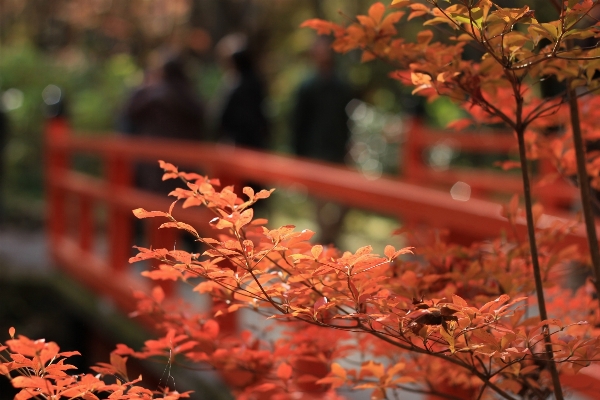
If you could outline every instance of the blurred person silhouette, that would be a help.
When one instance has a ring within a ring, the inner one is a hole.
[[[159,70],[150,70],[145,77],[145,83],[133,93],[125,106],[120,123],[120,130],[128,136],[133,136],[198,141],[206,139],[204,123],[204,108],[202,103],[185,71],[185,66],[181,57],[169,57]],[[177,183],[172,180],[162,181],[162,172],[157,163],[142,163],[136,166],[135,175],[135,182],[137,187],[165,194],[176,187]]]
[[[224,79],[227,86],[219,112],[218,131],[218,141],[244,147],[256,149],[267,149],[269,145],[269,122],[265,114],[264,109],[266,94],[265,84],[257,73],[253,57],[248,45],[246,35],[236,33],[225,36],[217,45],[217,52],[225,71]]]
[[[5,183],[5,149],[8,142],[9,128],[8,119],[4,111],[1,102],[0,104],[0,225],[5,222],[6,218],[6,212],[4,206],[4,197],[5,191],[4,187]]]
[[[246,35],[239,33],[233,33],[224,37],[217,43],[216,52],[224,71],[222,92],[220,100],[221,104],[217,106],[217,141],[227,144],[257,150],[265,150],[269,148],[270,134],[270,125],[264,111],[267,91],[263,81],[257,72],[254,57],[249,47]],[[263,185],[251,181],[237,182],[234,177],[230,183],[227,177],[221,177],[222,183],[233,184],[239,192],[243,187],[249,186],[258,191],[265,189]],[[254,212],[267,218],[269,200],[259,202],[254,205]]]
[[[292,117],[292,145],[296,155],[334,163],[343,164],[347,155],[350,135],[346,106],[353,98],[353,89],[337,75],[331,43],[326,37],[317,37],[310,50],[310,55],[314,68],[313,74],[301,84],[295,95],[295,104]],[[315,200],[317,222],[319,226],[319,233],[318,242],[326,244],[335,243],[340,232],[347,209],[338,204],[317,198]]]
[[[186,74],[184,62],[181,57],[171,57],[158,69],[149,69],[146,75],[144,84],[133,93],[124,108],[120,123],[120,130],[127,136],[198,141],[205,139],[204,118],[204,107],[199,97],[195,92],[191,81]],[[176,188],[182,185],[178,180],[162,180],[163,171],[156,161],[135,164],[134,175],[135,186],[165,196]],[[177,243],[176,239],[169,236],[153,236],[157,232],[153,232],[147,239],[151,245],[159,246],[173,246]],[[135,243],[143,242],[144,232],[142,220],[135,219],[134,224]],[[181,245],[189,251],[194,251],[197,246],[191,235],[183,235]],[[193,172],[193,168],[177,165],[184,171]]]

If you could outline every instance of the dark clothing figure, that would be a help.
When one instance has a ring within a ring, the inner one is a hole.
[[[134,93],[126,107],[125,116],[129,124],[127,132],[133,135],[190,140],[200,140],[203,136],[203,108],[199,99],[191,88],[192,84],[188,80],[183,71],[183,66],[177,61],[168,61],[163,68],[163,76],[160,82],[143,87]]]
[[[0,223],[4,222],[5,218],[4,199],[5,169],[5,149],[8,142],[8,131],[9,133],[8,118],[4,112],[0,107]]]
[[[263,110],[263,106],[266,94],[263,83],[255,72],[247,49],[234,53],[230,58],[237,75],[237,82],[228,95],[220,117],[220,132],[223,140],[244,147],[259,149],[264,149],[268,148],[269,132],[269,124]]]
[[[297,155],[329,162],[343,164],[348,150],[348,143],[350,135],[346,106],[352,99],[352,91],[349,86],[335,76],[333,57],[328,40],[318,39],[311,50],[312,60],[316,68],[315,75],[302,84],[296,94],[296,102],[292,119],[292,144],[294,151]],[[336,243],[343,224],[344,217],[347,212],[347,207],[317,197],[315,201],[315,209],[316,221],[319,227],[318,242],[326,245]]]
[[[327,76],[317,75],[302,84],[296,95],[296,103],[293,118],[293,145],[296,155],[337,163],[343,163],[347,152],[347,146],[349,138],[348,117],[345,110],[346,106],[352,99],[352,92],[348,86],[335,76]]]
[[[138,89],[132,96],[125,108],[122,130],[127,134],[135,136],[196,141],[204,139],[203,105],[192,89],[192,85],[184,73],[183,65],[180,61],[172,60],[164,65],[160,81]],[[137,166],[135,179],[138,187],[158,192],[168,192],[173,185],[170,181],[162,182],[162,172],[157,163],[150,164],[145,163]]]

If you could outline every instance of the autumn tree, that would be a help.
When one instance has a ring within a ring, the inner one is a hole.
[[[139,301],[138,314],[155,318],[161,337],[150,341],[139,351],[120,344],[111,355],[111,362],[94,368],[102,376],[117,376],[117,384],[109,384],[94,375],[68,376],[69,367],[55,344],[13,337],[4,348],[0,368],[21,391],[18,399],[76,397],[94,399],[103,391],[118,399],[188,396],[165,389],[166,394],[143,391],[136,381],[127,381],[124,364],[127,357],[158,357],[170,362],[201,366],[219,371],[240,399],[338,398],[337,388],[370,389],[374,399],[397,398],[402,391],[432,394],[446,399],[471,398],[539,399],[564,396],[559,375],[576,373],[598,359],[600,347],[594,328],[597,322],[597,289],[590,280],[574,294],[557,283],[566,268],[587,263],[589,258],[576,248],[561,246],[562,238],[574,228],[575,222],[558,222],[549,227],[535,228],[542,209],[532,206],[528,161],[549,156],[564,174],[576,174],[581,188],[598,185],[597,153],[584,152],[583,140],[595,141],[595,127],[585,116],[596,111],[585,108],[580,119],[577,99],[587,95],[596,104],[598,49],[583,47],[573,41],[597,36],[596,25],[579,27],[590,18],[597,3],[591,0],[556,3],[558,20],[540,23],[530,8],[502,8],[489,0],[412,1],[394,0],[389,11],[379,2],[371,6],[366,15],[358,15],[345,25],[310,19],[304,25],[336,37],[332,47],[341,53],[360,48],[363,61],[382,59],[398,67],[392,77],[415,87],[414,93],[428,97],[447,96],[462,104],[472,117],[468,124],[503,123],[512,128],[518,141],[528,232],[527,241],[508,231],[502,237],[464,247],[438,240],[417,248],[386,247],[383,255],[374,254],[368,245],[350,253],[309,241],[314,233],[291,226],[269,227],[266,220],[254,218],[253,205],[272,194],[247,187],[239,194],[230,186],[220,187],[219,180],[180,171],[172,164],[161,162],[165,179],[181,179],[182,187],[169,194],[177,198],[168,211],[133,210],[137,218],[163,218],[162,229],[180,229],[205,247],[200,254],[174,249],[140,248],[131,261],[158,260],[160,266],[143,274],[152,280],[183,282],[214,301],[211,311],[202,314],[167,301],[159,285],[149,294],[135,293]],[[281,324],[283,332],[271,337],[247,330],[237,335],[223,331],[218,320],[243,308]],[[213,215],[208,233],[177,219],[177,207],[206,207]],[[538,93],[538,83],[551,75],[566,83],[567,95],[544,100]],[[411,43],[397,36],[397,23],[421,17],[425,27]],[[516,198],[504,208],[504,216],[514,225],[520,212]],[[465,46],[476,46],[484,53],[479,61],[462,57]],[[550,139],[546,134],[550,125],[562,133]],[[597,258],[597,247],[591,246],[591,259]],[[565,123],[565,107],[572,123]]]

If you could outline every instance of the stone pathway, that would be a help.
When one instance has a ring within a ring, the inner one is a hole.
[[[52,268],[50,259],[48,255],[48,250],[45,232],[41,230],[20,230],[12,228],[0,228],[0,274],[14,276],[25,275],[29,276],[34,275],[45,275],[51,272]]]

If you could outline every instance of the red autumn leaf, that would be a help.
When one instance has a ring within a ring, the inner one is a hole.
[[[398,397],[397,388],[407,383],[419,388],[458,387],[470,391],[464,397],[512,394],[534,399],[540,392],[552,396],[547,374],[554,363],[547,363],[544,372],[529,368],[544,357],[543,332],[536,316],[528,319],[517,303],[536,289],[531,278],[531,252],[521,231],[517,196],[506,209],[505,234],[466,246],[448,242],[443,234],[423,232],[422,225],[444,222],[443,210],[413,218],[409,209],[404,211],[406,240],[419,243],[418,256],[390,262],[411,249],[387,246],[381,258],[366,245],[354,254],[328,246],[313,246],[310,231],[295,232],[291,226],[268,230],[265,221],[252,220],[251,203],[272,193],[244,188],[248,201],[238,198],[232,186],[217,191],[209,178],[178,171],[175,165],[161,162],[166,178],[185,178],[188,186],[171,192],[185,206],[205,206],[216,216],[214,238],[203,239],[202,256],[179,251],[142,249],[131,261],[160,259],[165,265],[144,275],[193,282],[196,292],[209,293],[215,302],[202,313],[165,300],[160,288],[147,295],[134,294],[138,301],[137,314],[157,318],[157,327],[168,332],[164,337],[147,342],[141,351],[120,347],[116,354],[142,357],[179,355],[183,363],[198,362],[221,373],[238,398],[336,398],[335,388],[345,385],[368,389],[372,398]],[[404,0],[393,0],[394,7],[409,7],[408,19],[426,16],[425,25],[443,24],[457,29],[444,36],[422,28],[415,35],[397,35],[396,25],[403,13],[387,13],[383,3],[373,4],[366,15],[350,16],[347,27],[315,19],[302,25],[335,36],[334,50],[344,52],[358,48],[364,61],[379,58],[399,66],[394,78],[417,87],[413,91],[431,100],[437,96],[450,98],[471,116],[454,124],[454,128],[466,129],[468,124],[530,126],[524,141],[529,160],[550,159],[564,176],[576,176],[576,160],[567,110],[558,107],[566,98],[540,99],[536,83],[551,76],[582,92],[598,86],[598,48],[565,49],[563,41],[598,36],[598,28],[570,27],[594,2],[569,0],[559,20],[538,22],[529,7],[505,8],[488,1],[478,1],[475,8],[456,2],[444,3]],[[563,247],[577,227],[557,221],[535,231],[545,284],[538,292],[547,296],[550,312],[562,318],[552,322],[552,352],[565,371],[582,369],[600,356],[600,342],[589,327],[578,326],[576,319],[595,316],[593,284],[580,290],[574,298],[555,283],[562,279],[553,275],[569,266],[586,264],[586,252]],[[96,394],[75,392],[99,383],[90,379],[64,377],[66,366],[56,344],[13,337],[5,350],[8,362],[0,363],[1,372],[41,374],[45,368],[51,384],[73,397],[97,400]],[[273,338],[257,333],[220,331],[218,323],[209,316],[224,316],[240,308],[275,317],[275,323],[286,322],[286,332]],[[133,382],[119,381],[102,387],[102,396],[115,399],[188,397],[166,389],[153,392]],[[600,138],[595,122],[600,115],[599,96],[591,94],[581,103],[581,123],[587,145]],[[600,151],[587,151],[587,166],[592,187],[600,189]],[[464,56],[466,41],[482,45],[485,54],[481,60]],[[162,226],[183,229],[198,237],[195,228],[172,221]],[[137,210],[142,217],[170,216],[174,202],[166,213]],[[119,374],[118,361],[97,368]],[[541,207],[533,206],[534,221],[541,221]],[[364,361],[360,369],[345,361],[349,358]],[[445,171],[434,175],[455,177],[461,171]],[[435,183],[435,178],[416,179],[418,184]],[[422,158],[423,148],[407,156]],[[17,400],[33,396],[22,390]],[[454,224],[468,226],[470,222],[457,219]],[[464,212],[476,213],[481,203]],[[355,340],[354,331],[365,333]]]
[[[377,2],[373,4],[369,8],[368,12],[369,16],[375,21],[375,25],[380,23],[385,12],[385,7],[382,2]]]
[[[321,255],[323,250],[323,246],[321,245],[316,245],[312,247],[311,252],[311,253],[315,260],[318,260],[320,255]]]
[[[499,297],[487,303],[478,310],[483,313],[488,312],[492,312],[500,307],[510,299],[509,295],[504,294]]]
[[[153,217],[167,217],[171,216],[167,213],[159,211],[147,211],[142,208],[138,208],[138,209],[133,210],[133,214],[138,218],[141,219]]]
[[[368,361],[361,365],[360,373],[359,377],[365,377],[372,376],[379,379],[385,374],[385,370],[383,364],[372,361]]]
[[[168,222],[160,225],[159,229],[166,228],[175,228],[187,231],[196,237],[199,237],[199,233],[198,235],[197,230],[190,225],[182,222]]]
[[[255,196],[254,190],[250,187],[247,186],[243,188],[243,193],[248,196],[250,201],[254,200]]]
[[[203,327],[203,331],[207,333],[212,339],[216,339],[218,337],[220,329],[219,324],[214,320],[209,320],[204,323]]]
[[[396,33],[396,29],[394,28],[394,24],[396,24],[402,17],[405,13],[397,11],[399,12],[393,12],[387,15],[381,23],[380,26],[380,32],[385,35],[392,35]]]
[[[165,297],[165,294],[161,286],[155,286],[152,290],[152,296],[154,300],[158,303],[162,303]]]
[[[128,376],[127,373],[126,363],[127,361],[127,357],[123,357],[113,352],[110,355],[110,362],[111,364],[115,369],[117,373],[126,378]]]
[[[278,378],[285,381],[285,380],[289,380],[291,377],[293,372],[292,368],[289,364],[285,363],[282,363],[278,366],[276,374]]]
[[[271,390],[277,388],[277,387],[278,386],[273,383],[268,383],[268,382],[259,385],[255,387],[254,388],[255,391],[264,392],[270,391]]]
[[[495,163],[494,164],[501,167],[502,169],[506,171],[507,170],[519,168],[521,167],[521,163],[518,161],[510,160],[506,160],[508,161],[499,161]]]
[[[253,217],[253,208],[252,210],[251,208],[244,211],[240,214],[239,219],[235,222],[235,226],[238,230],[249,223],[250,223]]]
[[[176,168],[173,164],[163,161],[164,160],[159,160],[158,163],[159,163],[159,167],[162,169],[166,172],[173,172],[177,173],[178,171],[177,166]]]
[[[461,307],[467,307],[468,305],[466,301],[461,297],[457,295],[452,295],[453,304],[454,304]]]
[[[163,264],[160,265],[158,270],[144,271],[140,274],[154,280],[169,280],[176,281],[182,277],[181,272],[175,269],[169,265]]]
[[[317,31],[317,34],[322,35],[326,35],[337,32],[338,32],[344,29],[342,27],[334,23],[320,19],[311,19],[303,22],[299,27],[306,27],[311,28]]]
[[[217,229],[224,229],[233,227],[233,223],[222,218],[215,217],[210,221],[210,225]]]
[[[275,189],[266,190],[264,189],[262,190],[260,190],[255,196],[255,198],[256,200],[269,198]]]
[[[168,255],[178,262],[185,264],[190,264],[192,261],[192,255],[189,253],[185,251],[179,250],[173,250],[168,252]]]
[[[462,131],[471,126],[475,122],[471,119],[467,118],[463,118],[451,122],[447,124],[447,128],[453,129],[455,131]]]
[[[324,306],[328,303],[328,299],[325,297],[320,297],[314,304],[313,308],[315,313],[322,307]]]

